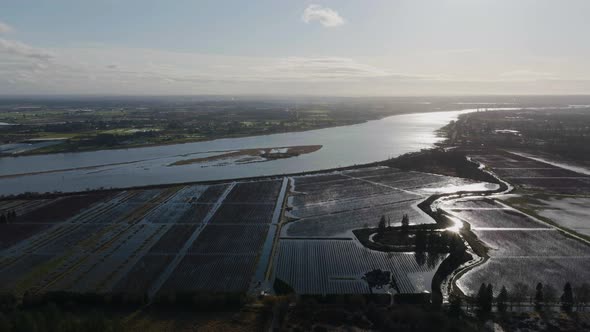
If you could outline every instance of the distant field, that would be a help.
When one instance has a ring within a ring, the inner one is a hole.
[[[114,101],[88,98],[84,100],[0,100],[0,122],[9,124],[0,127],[0,155],[31,154],[89,151],[108,149],[183,143],[232,137],[240,137],[309,130],[355,124],[396,114],[431,111],[428,107],[410,102],[394,103],[387,101],[342,101],[242,100],[238,102],[230,100],[214,100],[208,101],[179,98],[175,100],[147,98],[143,100],[121,98]],[[31,139],[49,139],[57,137],[68,139],[58,144],[32,147],[28,149],[10,149],[9,144],[19,143]]]

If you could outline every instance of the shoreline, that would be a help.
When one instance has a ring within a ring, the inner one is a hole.
[[[279,134],[298,133],[319,130],[352,126],[362,124],[373,121],[378,121],[393,116],[412,114],[445,112],[458,111],[463,111],[469,109],[451,109],[447,110],[436,110],[405,111],[405,110],[398,113],[385,115],[360,121],[356,121],[350,124],[329,126],[331,125],[317,127],[312,129],[299,129],[259,134],[249,134],[224,136],[201,139],[189,140],[185,142],[165,142],[153,144],[141,144],[126,146],[107,147],[99,149],[94,149],[78,151],[48,152],[34,152],[34,150],[21,153],[15,155],[9,154],[4,154],[0,153],[0,159],[5,158],[13,158],[33,156],[39,156],[61,154],[80,153],[106,151],[110,151],[136,149],[165,146],[209,142],[218,140],[255,137],[261,137]],[[17,144],[21,142],[13,142]]]
[[[449,138],[447,128],[452,122],[449,122],[434,130],[435,135],[444,138],[440,142],[434,143],[432,147],[418,151],[408,152],[395,157],[362,164],[357,164],[340,167],[327,168],[310,171],[255,176],[245,177],[239,177],[201,181],[187,181],[159,184],[144,185],[124,187],[100,187],[93,189],[63,192],[62,191],[44,192],[25,192],[18,194],[0,195],[0,201],[27,198],[49,198],[107,191],[135,190],[139,189],[162,188],[177,186],[202,184],[207,185],[238,181],[250,181],[266,179],[273,179],[288,176],[298,176],[334,172],[346,170],[378,166],[386,166],[385,164],[402,157],[414,154],[421,154],[447,147],[449,143]],[[5,175],[0,176],[0,180],[10,178],[32,175],[55,173],[66,171],[82,169],[91,169],[104,166],[128,164],[144,161],[144,160],[126,162],[102,165],[96,165],[79,168],[65,169]],[[372,121],[379,121],[392,116],[423,113],[424,114],[440,112],[451,112],[438,110],[430,112],[408,112],[391,115],[378,119],[365,121],[364,123]],[[49,154],[38,154],[41,155],[51,155]],[[189,143],[180,143],[183,144],[191,144]]]

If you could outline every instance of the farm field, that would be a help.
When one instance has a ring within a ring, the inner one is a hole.
[[[156,295],[161,286],[164,292],[221,291],[245,292],[248,288],[259,262],[259,256],[268,235],[274,238],[274,233],[269,231],[280,190],[288,182],[279,180],[267,180],[258,182],[236,182],[223,184],[174,186],[154,189],[100,192],[88,194],[70,195],[51,199],[0,201],[0,211],[16,211],[17,217],[6,224],[2,224],[2,246],[0,253],[0,289],[15,291],[21,295],[25,292],[66,291],[82,293],[126,293]],[[193,283],[186,281],[194,279],[194,272],[201,276],[201,280]],[[261,265],[269,263],[260,261]]]
[[[352,230],[365,227],[376,227],[381,217],[390,218],[392,226],[399,225],[404,214],[408,214],[411,225],[435,222],[418,208],[417,204],[432,194],[446,191],[450,187],[479,184],[469,180],[417,172],[406,172],[386,167],[376,167],[337,173],[294,177],[292,181],[292,193],[288,200],[288,217],[297,221],[284,226],[281,236],[292,237],[353,237]]]
[[[473,160],[483,163],[487,167],[495,173],[518,188],[526,191],[535,192],[578,195],[590,192],[590,176],[543,162],[512,153],[504,152],[498,152],[496,153],[482,154],[478,153],[471,156]]]
[[[276,277],[291,285],[298,294],[352,294],[369,292],[367,285],[361,278],[365,273],[377,268],[387,271],[391,271],[402,293],[418,293],[431,290],[431,281],[436,269],[445,257],[444,255],[433,257],[421,265],[413,253],[390,253],[378,252],[362,247],[353,240],[346,240],[280,239],[280,252],[276,269]]]
[[[590,205],[590,197],[566,197],[554,196],[541,198],[529,201],[526,205],[535,211],[539,216],[547,218],[566,228],[571,229],[581,234],[590,236],[590,212],[588,208]]]
[[[497,209],[502,209],[507,207],[494,200],[490,199],[479,199],[475,200],[455,200],[448,203],[443,203],[441,207],[455,211],[458,210],[474,210]]]
[[[459,288],[463,293],[471,295],[475,294],[481,283],[492,283],[498,292],[503,285],[512,290],[519,281],[532,288],[538,282],[558,288],[562,287],[566,281],[583,280],[589,276],[586,266],[590,260],[590,246],[577,239],[568,236],[556,229],[522,214],[511,209],[497,209],[495,210],[455,210],[453,213],[472,225],[472,231],[488,248],[489,258],[482,264],[465,273],[456,283]]]
[[[401,293],[430,292],[433,274],[447,255],[422,255],[411,252],[381,252],[365,248],[357,239],[352,230],[377,226],[382,216],[391,221],[391,226],[400,226],[403,215],[407,214],[411,225],[435,223],[432,219],[416,206],[432,194],[460,188],[466,185],[476,185],[482,187],[481,183],[463,179],[417,172],[408,172],[386,167],[376,167],[325,174],[291,177],[291,190],[285,215],[287,221],[282,227],[275,263],[275,277],[291,285],[298,294],[356,294],[369,292],[366,282],[360,278],[366,273],[377,268],[391,272]]]
[[[502,153],[474,154],[473,159],[482,162],[488,169],[515,186],[516,190],[514,194],[499,198],[503,203],[488,199],[463,202],[453,202],[443,205],[443,209],[470,224],[472,231],[483,244],[488,247],[488,258],[481,264],[468,271],[457,280],[456,284],[463,293],[473,295],[482,283],[492,283],[497,291],[504,285],[510,290],[518,283],[523,283],[530,288],[539,282],[559,289],[569,280],[576,287],[575,281],[585,280],[589,276],[587,266],[590,259],[590,245],[582,239],[565,233],[552,225],[558,225],[566,230],[573,230],[582,234],[587,228],[583,207],[587,207],[587,196],[590,191],[588,176],[515,154]]]
[[[413,252],[382,252],[364,248],[352,231],[357,229],[377,226],[382,216],[394,226],[400,226],[403,216],[407,214],[410,225],[431,224],[435,221],[418,208],[418,204],[434,194],[463,191],[487,191],[498,186],[454,177],[400,170],[385,166],[284,178],[214,184],[200,184],[67,195],[36,199],[0,200],[0,211],[17,213],[17,218],[2,226],[0,257],[0,288],[21,294],[25,292],[68,291],[84,293],[128,293],[151,298],[182,293],[221,292],[252,293],[271,289],[273,278],[277,278],[291,286],[299,294],[361,294],[370,292],[363,275],[374,269],[390,270],[396,283],[395,289],[373,290],[409,293],[432,291],[432,278],[447,254],[417,254]],[[531,217],[494,197],[477,199],[467,198],[442,202],[442,209],[467,223],[479,240],[488,247],[489,259],[463,275],[456,284],[464,293],[470,293],[491,276],[509,286],[527,276],[524,270],[555,269],[537,277],[552,283],[577,273],[587,273],[575,263],[590,259],[590,247],[542,221]],[[538,200],[542,205],[565,209],[586,204],[583,198],[570,196],[557,198]],[[482,159],[501,164],[500,155],[483,155]],[[530,163],[526,158],[514,156],[509,163]],[[583,215],[573,224],[583,228]]]
[[[539,222],[521,213],[514,210],[508,210],[503,208],[495,209],[479,209],[476,208],[472,209],[449,210],[453,213],[452,214],[469,223],[472,229],[476,230],[480,228],[506,229],[507,228],[550,228],[547,224]]]

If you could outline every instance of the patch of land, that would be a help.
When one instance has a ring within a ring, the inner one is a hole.
[[[181,160],[174,162],[168,166],[175,166],[193,164],[197,164],[223,161],[239,163],[261,162],[278,159],[283,159],[295,157],[306,154],[312,153],[321,149],[323,145],[308,145],[304,146],[295,146],[283,147],[261,148],[245,149],[234,151],[224,152],[217,155],[206,157]]]

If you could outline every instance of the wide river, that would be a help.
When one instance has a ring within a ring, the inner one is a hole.
[[[26,192],[78,191],[101,188],[119,188],[160,184],[213,180],[281,174],[328,169],[378,161],[431,147],[443,138],[437,136],[436,131],[463,113],[474,110],[420,113],[398,115],[354,125],[301,132],[287,133],[162,146],[88,152],[0,158],[0,195],[15,194]],[[319,151],[292,158],[245,164],[228,164],[207,167],[197,164],[177,166],[168,166],[175,161],[212,155],[214,151],[298,145],[324,145]],[[25,174],[48,171],[54,172],[38,174]]]

